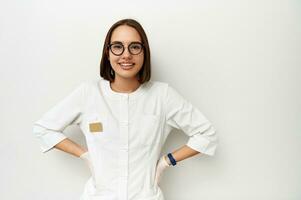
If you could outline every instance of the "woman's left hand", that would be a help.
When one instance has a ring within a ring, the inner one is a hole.
[[[166,161],[164,157],[166,156],[162,156],[158,161],[157,164],[155,176],[155,184],[158,184],[160,182],[161,178],[162,175],[164,170],[168,167],[170,166],[167,161]]]

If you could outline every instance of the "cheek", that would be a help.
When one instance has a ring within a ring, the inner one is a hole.
[[[142,56],[141,54],[137,60],[138,63],[142,65],[143,65],[144,61],[144,55],[142,53]]]
[[[117,57],[113,55],[109,55],[109,57],[108,58],[112,66],[117,64],[118,60],[118,57]]]

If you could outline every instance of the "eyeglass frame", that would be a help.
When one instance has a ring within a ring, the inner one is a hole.
[[[125,47],[123,43],[121,42],[113,42],[115,43],[108,44],[107,47],[111,52],[112,53],[117,56],[121,56],[124,52],[125,51]],[[140,42],[132,42],[127,46],[128,52],[132,55],[139,55],[145,48],[144,44]],[[142,50],[137,54],[132,54],[132,52],[131,52],[129,47],[133,44],[138,44],[142,46]],[[121,44],[123,48],[122,52],[119,54],[117,54],[113,53],[112,49],[111,48],[112,45],[116,45],[114,44]]]

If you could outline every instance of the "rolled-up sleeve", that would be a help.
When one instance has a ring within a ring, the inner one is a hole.
[[[182,130],[189,138],[189,139],[186,145],[195,150],[204,154],[212,156],[214,155],[217,147],[218,141],[216,134],[216,129],[212,125],[210,121],[201,113],[199,109],[194,106],[188,101],[172,87],[168,85],[166,90],[165,101],[165,109],[166,125],[170,126],[174,128]]]
[[[33,132],[36,139],[37,137],[42,152],[45,153],[52,149],[57,144],[68,137],[64,135],[63,130],[68,126],[72,124],[76,124],[80,123],[86,88],[87,82],[82,82],[79,86],[68,95],[60,101],[50,109],[38,120],[34,123],[33,128]]]

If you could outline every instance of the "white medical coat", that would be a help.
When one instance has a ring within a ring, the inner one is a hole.
[[[200,111],[184,98],[174,89],[166,83],[157,81],[150,81],[141,85],[133,93],[121,93],[113,91],[108,80],[102,78],[94,80],[85,81],[70,94],[49,110],[34,124],[33,131],[35,135],[39,140],[42,152],[46,152],[52,149],[58,143],[67,137],[62,132],[68,125],[78,124],[85,137],[95,175],[88,180],[80,200],[164,200],[163,194],[158,184],[155,183],[155,175],[156,165],[160,155],[161,149],[168,135],[173,128],[180,129],[190,138],[186,145],[199,152],[212,156],[215,152],[217,144],[216,130]],[[91,130],[91,124],[102,125],[95,130]]]

